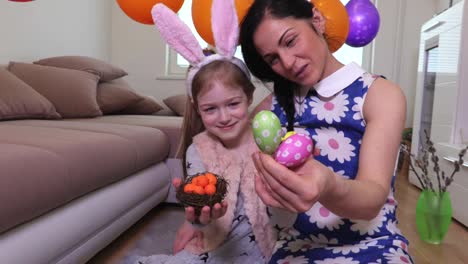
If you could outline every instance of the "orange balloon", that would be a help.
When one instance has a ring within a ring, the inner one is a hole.
[[[203,40],[209,44],[215,46],[213,34],[211,27],[211,12],[212,0],[192,0],[192,17],[194,25],[198,33]],[[243,19],[254,0],[235,0],[235,5],[236,11],[238,18],[239,24]]]
[[[163,3],[172,10],[177,13],[183,5],[184,0],[117,0],[118,4],[124,13],[129,17],[137,22],[150,25],[155,23],[152,18],[151,10],[154,5],[158,3]]]
[[[344,5],[342,4],[340,0],[312,0],[312,2],[315,6],[321,13],[324,17],[326,21],[325,26],[325,30],[326,40],[330,50],[332,53],[338,50],[345,42],[347,38],[349,31],[349,17]]]

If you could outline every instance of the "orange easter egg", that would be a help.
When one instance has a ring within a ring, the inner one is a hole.
[[[197,185],[203,187],[204,187],[209,184],[209,181],[207,177],[203,175],[199,176],[198,175]]]
[[[195,184],[194,189],[194,193],[200,195],[204,195],[205,193],[205,191],[203,187],[199,186],[196,186]]]
[[[205,174],[207,179],[208,179],[209,184],[216,185],[217,181],[217,179],[215,175],[211,173],[207,173]]]
[[[184,192],[187,193],[193,193],[195,188],[194,189],[195,185],[191,184],[186,184],[184,187]]]
[[[216,193],[216,189],[215,185],[211,184],[209,184],[205,186],[204,189],[205,193],[208,195],[212,195]]]

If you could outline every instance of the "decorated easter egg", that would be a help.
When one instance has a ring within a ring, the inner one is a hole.
[[[283,135],[280,121],[276,115],[273,112],[264,110],[257,113],[254,118],[252,124],[253,133],[255,141],[260,150],[265,153],[269,154],[273,154],[276,150],[281,142],[282,135]]]
[[[294,167],[299,165],[303,163],[311,154],[313,150],[313,144],[312,140],[308,135],[301,133],[296,133],[291,135],[281,142],[274,156],[275,160],[279,163],[284,165],[288,167]]]

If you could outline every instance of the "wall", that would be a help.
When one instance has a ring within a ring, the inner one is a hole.
[[[381,17],[381,27],[373,44],[366,47],[367,56],[373,55],[373,60],[366,63],[372,72],[383,75],[400,85],[406,94],[408,107],[406,123],[407,128],[412,126],[413,118],[414,90],[416,86],[416,76],[420,26],[434,14],[437,0],[395,0],[391,1],[377,0],[375,4]],[[112,51],[111,60],[129,71],[129,80],[140,90],[153,95],[157,98],[161,99],[171,95],[184,92],[184,85],[183,80],[160,79],[165,73],[165,64],[160,62],[165,60],[166,52],[164,43],[154,26],[140,24],[127,17],[114,1],[112,11],[113,26],[112,33]],[[256,92],[254,104],[268,94],[266,89],[261,88]]]
[[[185,93],[183,80],[179,79],[156,79],[165,75],[166,46],[164,41],[160,38],[157,30],[154,25],[147,25],[136,22],[125,15],[116,2],[112,0],[112,37],[111,60],[113,63],[122,67],[129,73],[127,80],[132,84],[134,88],[141,92],[152,95],[159,101],[171,95]]]
[[[27,3],[16,3],[8,1],[0,1],[0,35],[4,36],[2,45],[0,45],[0,64],[4,64],[11,60],[29,61],[43,57],[74,54],[91,56],[108,61],[120,66],[129,72],[128,80],[138,91],[155,96],[160,101],[168,96],[185,92],[184,80],[163,78],[165,73],[166,46],[153,25],[143,25],[132,20],[125,15],[114,0],[41,0]],[[414,91],[416,86],[416,80],[419,33],[422,23],[432,17],[437,7],[443,6],[442,0],[376,0],[375,2],[381,17],[381,27],[373,44],[366,47],[367,55],[373,55],[373,60],[368,62],[370,71],[383,75],[400,85],[406,94],[408,105],[406,125],[411,127],[413,118]],[[255,94],[254,104],[264,97],[268,91],[260,87]]]
[[[457,102],[456,118],[454,132],[454,143],[468,145],[468,105],[466,102],[466,98],[468,98],[468,77],[466,73],[468,70],[468,26],[463,26],[461,36],[460,50],[463,51],[460,57],[460,72],[465,74],[460,74],[458,82],[458,88],[459,92]],[[465,2],[463,12],[463,16],[462,25],[468,25],[468,3]]]
[[[165,76],[166,70],[165,59],[166,61],[166,44],[160,37],[158,32],[154,25],[147,25],[136,22],[126,16],[115,1],[112,5],[112,40],[111,61],[127,70],[129,74],[127,80],[138,90],[146,94],[153,95],[159,103],[163,99],[173,95],[185,93],[185,84],[184,79]],[[254,95],[253,107],[258,103],[270,92],[260,83],[255,81],[257,88]]]
[[[436,0],[436,14],[438,14],[442,12],[448,8],[450,7],[450,6],[462,1],[463,0]]]
[[[385,76],[390,80],[400,85],[406,96],[407,102],[407,106],[406,127],[412,127],[413,121],[413,114],[417,76],[420,34],[421,25],[433,16],[436,4],[436,0],[395,0],[391,1],[381,0],[377,0],[376,5],[379,11],[381,18],[380,30],[373,44],[373,61],[371,65],[371,71]]]
[[[86,55],[106,60],[110,60],[110,52],[111,4],[112,0],[41,0],[24,3],[20,3],[2,0],[0,4],[0,36],[2,36],[2,43],[0,47],[0,64],[5,64],[12,60],[28,62],[45,57],[63,55]]]

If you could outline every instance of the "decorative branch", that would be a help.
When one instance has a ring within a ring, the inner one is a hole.
[[[408,155],[409,155],[409,166],[411,170],[416,176],[422,188],[425,189],[427,188],[426,184],[423,181],[424,178],[417,172],[413,164],[414,155],[411,153],[406,145],[402,144],[401,146],[404,153]]]
[[[431,156],[431,160],[433,164],[433,170],[435,173],[437,178],[438,186],[438,191],[440,192],[442,189],[441,183],[440,168],[438,163],[439,161],[439,159],[436,153],[436,150],[433,143],[430,139],[426,130],[424,132],[426,138],[427,150],[430,154]]]
[[[463,158],[468,150],[468,146],[467,146],[461,150],[458,156],[460,158],[452,164],[454,164],[454,169],[449,177],[445,179],[443,191],[446,191],[448,187],[453,181],[453,179],[456,173],[460,171],[460,168],[461,166],[464,162]]]
[[[436,152],[437,152],[433,142],[429,138],[427,131],[424,131],[426,139],[426,146],[422,150],[421,155],[419,160],[411,153],[406,145],[402,144],[401,147],[402,151],[409,156],[409,167],[411,171],[415,174],[420,184],[422,189],[427,190],[431,190],[432,192],[436,192],[429,174],[428,168],[430,167],[429,160],[429,156],[432,163],[433,164],[432,169],[436,176],[438,185],[438,193],[446,192],[448,187],[453,181],[455,174],[460,171],[460,167],[464,162],[463,158],[468,150],[468,146],[462,149],[458,155],[458,159],[453,164],[454,168],[451,174],[447,177],[446,173],[442,171],[439,165],[439,158]]]

